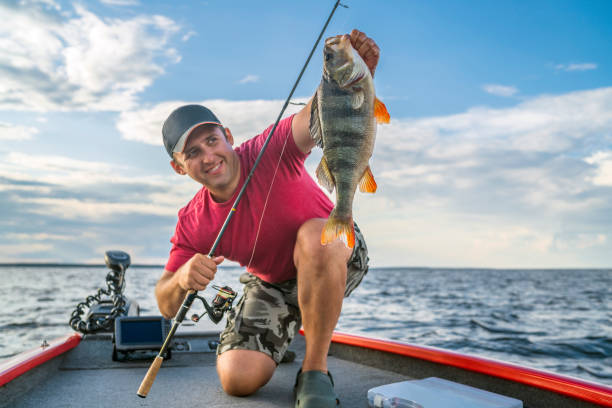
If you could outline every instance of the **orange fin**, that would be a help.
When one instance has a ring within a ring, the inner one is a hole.
[[[326,188],[331,194],[335,187],[335,183],[334,178],[331,172],[328,167],[326,158],[323,156],[316,170],[316,174],[319,184]]]
[[[374,115],[378,123],[382,123],[386,124],[390,122],[390,116],[384,103],[382,102],[377,98],[375,98],[374,107]]]
[[[370,168],[369,165],[364,172],[362,177],[360,181],[359,188],[361,192],[375,193],[377,189],[377,183],[376,183]]]
[[[322,231],[321,238],[321,244],[326,245],[334,241],[335,239],[340,238],[349,248],[353,248],[355,244],[355,238],[354,227],[351,217],[347,220],[342,220],[334,217],[332,212]]]

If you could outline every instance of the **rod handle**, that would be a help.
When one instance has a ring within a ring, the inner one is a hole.
[[[150,367],[141,383],[139,388],[137,392],[137,395],[142,398],[146,398],[152,386],[154,381],[163,361],[163,357],[158,355],[153,362]]]

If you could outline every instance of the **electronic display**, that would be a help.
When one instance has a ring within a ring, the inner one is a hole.
[[[156,349],[160,349],[169,330],[169,321],[160,316],[139,316],[137,317],[120,317],[115,319],[115,341],[116,349],[122,351]]]

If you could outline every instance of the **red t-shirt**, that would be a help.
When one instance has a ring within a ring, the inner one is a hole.
[[[252,254],[260,218],[262,223],[254,254],[248,271],[265,281],[273,283],[295,278],[296,271],[293,261],[293,252],[299,227],[306,221],[313,218],[327,218],[334,206],[306,171],[304,164],[307,154],[302,153],[295,143],[291,130],[292,116],[280,121],[268,146],[214,254],[221,255],[244,266],[248,264]],[[235,149],[241,164],[241,178],[233,197],[223,204],[214,201],[207,188],[203,187],[179,213],[175,233],[171,240],[173,244],[165,270],[174,272],[196,253],[208,254],[212,246],[272,127],[272,125],[261,134],[245,142]],[[264,205],[285,140],[286,146],[273,184],[265,213],[262,218]]]

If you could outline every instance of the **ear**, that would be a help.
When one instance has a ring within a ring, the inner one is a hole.
[[[171,160],[170,163],[171,166],[177,174],[181,175],[185,175],[186,173],[182,166],[175,160]]]
[[[225,133],[227,141],[233,146],[234,144],[234,139],[232,134],[229,128],[224,128]]]

